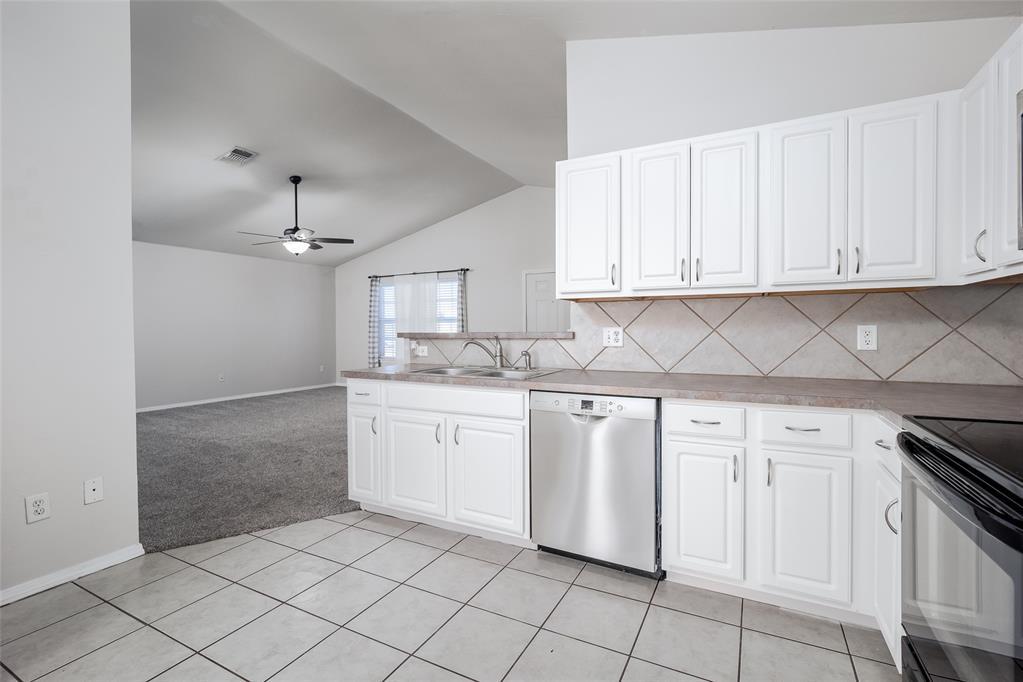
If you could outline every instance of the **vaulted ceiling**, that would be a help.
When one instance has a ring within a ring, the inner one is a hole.
[[[356,238],[356,246],[335,246],[301,256],[302,262],[335,265],[525,184],[553,185],[553,163],[566,155],[565,40],[934,20],[1020,14],[1019,0],[951,0],[943,2],[848,0],[821,2],[758,0],[626,1],[338,1],[284,0],[219,2],[133,1],[132,38],[135,238],[144,241],[295,260],[277,245],[255,246],[236,230],[276,234],[292,224],[290,174],[302,174],[300,223],[323,236]],[[257,160],[241,168],[214,159],[237,144],[261,153]]]

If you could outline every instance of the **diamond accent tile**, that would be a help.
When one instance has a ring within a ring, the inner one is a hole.
[[[817,333],[818,328],[782,297],[753,297],[718,328],[718,332],[762,372],[770,372]]]
[[[904,293],[875,293],[867,295],[827,327],[829,334],[874,371],[883,378],[888,378],[951,331],[950,327]],[[856,351],[856,329],[857,325],[878,325],[878,351]]]
[[[821,332],[773,370],[771,376],[877,380],[878,376],[859,361],[826,333]]]
[[[681,301],[669,300],[655,301],[636,318],[628,328],[628,334],[664,368],[671,368],[684,356],[699,344],[712,330]]]
[[[1022,380],[969,341],[958,332],[954,332],[926,351],[893,376],[891,380],[902,381],[938,381],[951,383],[1017,385],[1023,384]]]
[[[952,327],[956,327],[962,324],[1011,288],[1011,285],[981,285],[979,286],[963,286],[939,287],[916,292],[909,292],[910,296]]]
[[[598,305],[620,326],[626,327],[652,304],[648,301],[621,301],[617,302],[605,302]]]
[[[1011,290],[962,326],[960,332],[1018,375],[1023,376],[1023,355],[1020,351],[1021,328],[1023,328],[1023,286],[1017,285]]]
[[[597,370],[608,370],[654,372],[664,372],[663,368],[626,333],[622,347],[611,347],[607,348],[591,362],[587,365],[586,369]]]
[[[713,327],[717,327],[737,309],[749,299],[745,297],[724,297],[720,298],[694,299],[686,300],[685,304],[704,320],[708,324]]]
[[[532,358],[533,367],[540,368],[580,369],[580,366],[558,341],[550,339],[538,340],[529,350]]]
[[[845,294],[823,295],[817,295],[788,296],[785,298],[818,325],[823,328],[829,324],[864,296],[861,294]]]
[[[606,326],[620,326],[595,303],[573,303],[570,310],[570,325],[575,334],[575,339],[565,340],[560,343],[579,365],[585,367],[603,350],[602,341],[602,328]]]
[[[721,337],[718,333],[714,332],[703,341],[690,353],[670,370],[674,373],[716,374],[747,375],[761,376],[761,372]]]

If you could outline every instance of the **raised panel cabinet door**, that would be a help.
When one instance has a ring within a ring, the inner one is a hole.
[[[349,496],[352,500],[379,502],[381,498],[381,452],[380,448],[382,425],[381,408],[355,405],[348,406],[348,476]]]
[[[757,134],[752,132],[717,137],[694,142],[691,147],[691,225],[692,287],[705,287],[745,286],[756,284],[757,222]]]
[[[386,462],[384,475],[385,505],[444,518],[447,513],[446,486],[446,474],[445,421],[442,416],[427,414],[411,414],[388,412],[385,444]]]
[[[453,516],[455,520],[474,526],[521,535],[524,531],[524,508],[525,502],[524,463],[526,455],[524,443],[524,427],[520,424],[506,424],[453,418],[450,423],[453,476]]]
[[[847,277],[846,229],[847,209],[847,128],[845,116],[772,127],[768,131],[768,221],[766,242],[771,250],[772,280],[776,283],[808,283],[845,281]]]
[[[931,97],[874,108],[849,116],[849,280],[909,279],[933,277],[935,272],[937,115],[937,100]]]
[[[981,70],[961,92],[959,101],[960,115],[961,190],[960,269],[964,275],[994,268],[994,259],[990,248],[994,241],[994,154],[995,96],[997,69],[993,60]]]
[[[765,584],[803,596],[847,604],[851,603],[851,508],[852,462],[848,457],[770,450],[763,450],[765,479],[760,514],[763,523],[762,538],[762,578]]]
[[[994,247],[994,257],[998,265],[1006,265],[1023,261],[1023,250],[1019,249],[1019,225],[1021,220],[1019,198],[1021,184],[1020,169],[1020,142],[1021,126],[1017,111],[1017,93],[1023,89],[1023,28],[1017,30],[1006,44],[996,54],[995,60],[997,77],[995,122],[995,188],[994,232],[991,243]]]
[[[690,202],[690,149],[688,144],[678,143],[628,153],[624,158],[625,170],[623,180],[623,239],[627,262],[626,275],[631,289],[684,288],[689,286]]]
[[[621,195],[620,154],[610,154],[559,162],[556,171],[556,266],[559,293],[613,292],[621,290],[620,245],[621,218],[620,211]]]
[[[662,533],[665,567],[739,580],[743,580],[743,498],[745,450],[740,447],[701,444],[668,440],[663,447],[663,510]]]
[[[901,522],[901,510],[900,506],[901,486],[879,461],[875,468],[877,477],[873,498],[874,600],[874,607],[877,624],[894,659],[898,662],[901,652],[901,640],[900,635],[902,611],[901,596],[901,547],[898,533]]]

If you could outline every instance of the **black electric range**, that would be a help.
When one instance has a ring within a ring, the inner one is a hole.
[[[902,460],[902,622],[906,635],[903,641],[903,676],[905,680],[960,680],[964,682],[1023,682],[1023,431],[1023,422],[912,417],[898,438]]]

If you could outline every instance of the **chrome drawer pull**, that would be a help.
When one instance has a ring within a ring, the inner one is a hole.
[[[685,283],[685,271],[686,259],[682,257],[681,262],[681,281]]]
[[[884,511],[884,518],[885,522],[888,527],[894,534],[898,535],[898,531],[892,524],[889,518],[889,513],[892,508],[900,501],[896,498],[891,501],[886,507]]]
[[[719,421],[711,420],[707,420],[689,419],[693,424],[704,425],[719,425],[722,423]]]
[[[986,234],[987,230],[983,228],[978,234],[976,238],[973,246],[975,254],[980,261],[986,263],[987,259],[979,250],[979,243],[983,236]]]
[[[456,445],[460,445],[458,436],[459,434],[460,424],[456,424],[455,430],[453,436],[454,442]]]
[[[371,424],[371,430],[374,435],[377,435],[377,431],[376,426],[377,418],[375,415],[372,419]]]
[[[882,439],[874,440],[875,445],[881,448],[889,451],[893,449],[892,445],[885,443]]]
[[[856,259],[855,274],[860,274],[860,249],[858,245],[854,250],[855,250]]]
[[[836,275],[841,275],[841,262],[842,252],[841,248],[837,248],[837,266]]]
[[[616,264],[612,264],[611,269],[611,285],[615,287],[615,280]]]
[[[438,444],[441,444],[440,433],[441,424],[437,422],[435,430],[435,439]]]
[[[820,432],[822,428],[816,427],[810,428],[806,428],[790,426],[786,425],[784,429],[795,432]]]
[[[738,472],[737,468],[738,460],[737,455],[733,455],[733,483],[738,481]]]
[[[771,458],[767,458],[767,486],[770,487],[772,483],[772,479],[773,463]]]
[[[370,392],[355,392],[355,394],[354,395],[362,397],[366,397],[370,396]]]

